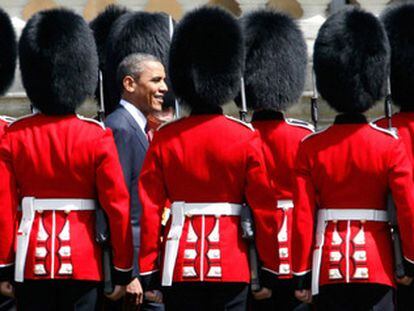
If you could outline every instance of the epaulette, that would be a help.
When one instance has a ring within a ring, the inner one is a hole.
[[[383,128],[378,126],[371,122],[368,124],[374,129],[389,135],[395,138],[395,139],[399,139],[398,134],[397,136],[396,131]]]
[[[11,122],[15,121],[15,118],[9,117],[10,116],[0,115],[0,120],[1,120],[7,123],[11,123]]]
[[[302,120],[291,118],[286,118],[286,123],[290,125],[304,128],[309,130],[312,132],[314,132],[314,126],[311,124]]]
[[[301,141],[302,142],[310,138],[315,136],[328,130],[331,126],[329,126],[323,129],[312,133],[304,137]]]
[[[254,131],[254,130],[253,126],[249,123],[247,123],[238,119],[228,115],[224,115],[226,118],[233,121],[243,125],[250,129],[250,130]]]
[[[20,121],[27,119],[34,116],[38,114],[38,112],[35,112],[35,113],[22,116],[13,120],[13,121],[8,124],[8,128],[9,127],[19,122]]]
[[[169,125],[177,122],[185,118],[186,117],[181,117],[183,118],[177,118],[167,122],[163,123],[157,127],[157,131],[161,130],[160,129],[165,127]]]
[[[76,114],[77,118],[83,121],[90,122],[95,124],[99,126],[104,130],[106,129],[105,124],[97,120],[90,118],[88,118],[78,114]]]

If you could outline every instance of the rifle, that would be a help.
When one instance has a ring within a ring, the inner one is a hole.
[[[174,26],[173,19],[171,15],[169,15],[169,29],[170,43],[173,37],[174,30]],[[181,117],[181,112],[179,103],[176,97],[174,101],[175,107],[175,118],[178,119]]]
[[[243,204],[240,217],[241,221],[242,234],[242,238],[248,242],[249,252],[250,273],[251,277],[251,282],[250,287],[253,292],[259,291],[261,288],[260,281],[258,273],[258,261],[257,252],[255,247],[255,243],[254,222],[252,214],[250,207],[245,204]]]
[[[254,230],[254,221],[250,207],[247,204],[243,203],[243,205],[240,217],[242,231],[243,231],[242,237],[246,240],[248,244],[249,260],[251,282],[250,286],[252,291],[259,291],[261,288],[259,276],[259,268],[257,252],[255,245]],[[242,107],[240,111],[240,119],[245,122],[247,117],[247,106],[245,92],[245,86],[243,77],[241,77],[241,93]]]
[[[247,107],[245,91],[245,86],[244,79],[245,78],[241,77],[241,102],[242,106],[240,112],[239,110],[240,119],[241,121],[246,122],[247,120]]]
[[[112,282],[112,276],[111,272],[112,264],[111,256],[110,235],[108,221],[104,211],[100,206],[95,212],[96,217],[95,230],[95,239],[97,243],[101,246],[102,250],[102,266],[104,277],[104,294],[111,294],[114,289]],[[104,104],[103,83],[102,72],[100,69],[99,74],[99,102],[98,119],[100,122],[104,122],[104,118],[105,110]]]
[[[318,113],[318,94],[316,84],[316,79],[314,71],[312,71],[312,86],[313,92],[311,98],[311,118],[314,125],[314,129],[316,133],[318,129],[318,118],[319,120]]]
[[[389,217],[389,223],[391,236],[393,244],[394,255],[395,269],[395,273],[398,278],[404,277],[406,273],[405,272],[403,254],[402,250],[401,241],[397,218],[395,205],[392,196],[390,192],[387,198],[387,210]],[[390,81],[388,77],[387,84],[387,94],[385,98],[385,113],[387,120],[388,125],[388,129],[393,132],[397,132],[392,126],[392,98],[391,94]]]

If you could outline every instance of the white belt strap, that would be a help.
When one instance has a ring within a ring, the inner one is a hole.
[[[319,209],[317,219],[317,224],[315,236],[315,248],[313,253],[312,268],[312,295],[317,295],[319,292],[319,286],[320,270],[322,258],[322,251],[324,243],[326,227],[329,221],[367,221],[388,222],[389,218],[387,213],[385,210],[363,209]]]
[[[187,203],[179,201],[181,202],[174,202],[171,207],[171,215],[172,217],[170,229],[167,236],[167,240],[165,249],[162,279],[162,286],[172,286],[173,274],[178,252],[179,242],[181,237],[185,219],[185,216],[193,216],[197,215],[212,216],[239,216],[241,211],[242,205],[229,203]]]
[[[365,209],[322,209],[318,211],[318,221],[332,221],[349,220],[351,221],[356,220],[356,221],[360,220],[386,222],[389,220],[387,212],[385,210]]]
[[[95,210],[97,207],[97,203],[95,200],[87,199],[36,199],[33,197],[23,197],[21,208],[22,212],[22,217],[17,234],[17,242],[15,274],[15,282],[23,282],[24,278],[24,270],[32,227],[35,217],[35,211],[72,211],[78,211]]]
[[[277,208],[279,209],[283,209],[285,210],[290,209],[294,207],[293,201],[291,200],[278,200],[277,203]]]

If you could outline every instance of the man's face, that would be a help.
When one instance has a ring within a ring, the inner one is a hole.
[[[165,80],[166,77],[164,68],[161,63],[154,61],[146,61],[142,64],[143,70],[139,77],[131,81],[128,89],[131,102],[137,106],[140,111],[146,115],[152,112],[158,111],[162,111],[162,107],[165,94],[168,90]]]

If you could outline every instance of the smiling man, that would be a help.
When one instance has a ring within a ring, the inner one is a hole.
[[[120,160],[126,184],[130,193],[131,200],[130,202],[132,230],[134,243],[134,276],[138,276],[137,258],[139,250],[141,206],[138,197],[137,189],[138,185],[138,178],[149,143],[147,133],[147,117],[155,113],[160,113],[163,108],[164,96],[168,89],[165,80],[166,76],[164,68],[159,59],[152,55],[148,54],[135,53],[129,55],[119,64],[117,72],[117,85],[120,89],[121,97],[119,104],[107,118],[105,124],[112,129]],[[142,304],[143,298],[143,291],[138,278],[134,278],[128,286],[126,298]],[[154,306],[148,309],[160,310]]]
[[[168,89],[165,82],[166,77],[164,67],[156,57],[149,54],[136,53],[128,56],[122,61],[118,68],[117,77],[118,86],[122,89],[122,98],[119,104],[123,107],[135,117],[136,112],[140,113],[146,117],[152,112],[158,112],[162,110],[163,98]],[[139,111],[134,111],[129,105],[133,106]],[[141,125],[141,121],[136,122]],[[142,130],[145,128],[141,126]]]

